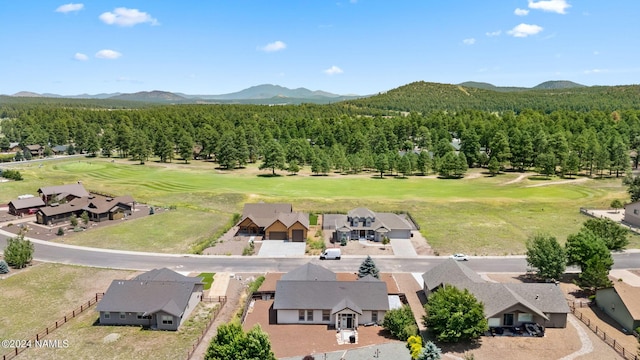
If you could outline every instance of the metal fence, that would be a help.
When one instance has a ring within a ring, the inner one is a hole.
[[[609,335],[601,328],[600,328],[595,324],[593,324],[589,318],[583,315],[583,313],[576,309],[583,307],[587,307],[590,305],[588,303],[580,302],[571,302],[569,306],[573,314],[586,325],[599,337],[607,344],[613,348],[619,354],[625,359],[632,360],[640,360],[640,358],[637,354],[637,350],[635,349],[630,351],[624,348],[616,339]]]
[[[37,333],[29,339],[25,339],[24,343],[29,344],[33,344],[39,341],[64,324],[90,308],[94,305],[103,297],[104,293],[96,293],[95,296],[90,299],[61,318],[53,324],[47,327],[43,330]],[[25,346],[23,347],[16,347],[9,353],[3,355],[2,360],[6,360],[13,359],[29,347]]]

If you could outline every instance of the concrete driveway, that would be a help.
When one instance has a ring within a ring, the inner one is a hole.
[[[390,243],[392,247],[395,256],[404,257],[413,257],[418,256],[414,248],[410,239],[390,239]]]
[[[262,257],[277,257],[298,256],[302,256],[305,254],[306,242],[291,242],[283,240],[263,240],[259,252],[257,256]]]

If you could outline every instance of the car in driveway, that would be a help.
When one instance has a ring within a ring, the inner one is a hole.
[[[467,255],[461,253],[457,253],[452,255],[451,254],[450,258],[453,259],[457,261],[468,261],[469,259]]]

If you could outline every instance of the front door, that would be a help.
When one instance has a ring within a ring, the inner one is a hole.
[[[341,314],[340,319],[341,319],[340,323],[340,327],[343,329],[352,329],[354,326],[354,315],[352,314]]]
[[[360,230],[360,233],[359,238],[362,239],[366,238],[366,231],[364,230]]]

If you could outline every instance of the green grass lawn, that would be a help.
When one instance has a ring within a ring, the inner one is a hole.
[[[209,290],[214,280],[214,273],[200,273],[200,274],[196,276],[199,277],[203,278],[204,285],[203,289],[205,290]]]
[[[373,175],[316,177],[302,176],[256,177],[255,165],[250,165],[248,170],[221,172],[213,169],[213,164],[201,162],[165,166],[151,162],[141,166],[131,162],[111,162],[105,159],[83,159],[45,163],[42,167],[30,166],[20,168],[26,181],[0,184],[0,201],[6,202],[20,194],[34,193],[42,186],[82,181],[87,189],[116,195],[129,194],[139,201],[159,206],[177,205],[177,210],[128,223],[94,230],[64,240],[69,243],[122,249],[173,252],[187,252],[193,243],[208,237],[224,226],[234,213],[240,213],[244,202],[291,202],[296,210],[319,213],[336,211],[344,212],[358,206],[365,206],[378,211],[409,211],[421,226],[421,230],[435,250],[443,254],[460,251],[472,254],[523,254],[525,239],[538,232],[550,233],[563,242],[568,234],[576,232],[586,218],[579,213],[579,207],[607,208],[613,199],[629,199],[619,179],[592,180],[538,187],[529,186],[557,180],[526,179],[512,184],[504,184],[518,177],[519,173],[509,173],[494,177],[474,176],[460,180],[447,180],[419,177],[400,179],[389,177],[380,179]],[[640,237],[632,236],[630,247],[640,247]]]

